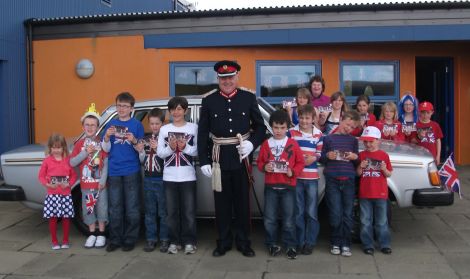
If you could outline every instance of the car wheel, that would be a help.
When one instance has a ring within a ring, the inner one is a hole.
[[[73,219],[73,223],[78,230],[80,232],[85,235],[89,236],[89,231],[88,226],[83,222],[82,207],[82,201],[80,188],[81,187],[77,186],[72,190],[72,196],[75,214],[75,216]]]

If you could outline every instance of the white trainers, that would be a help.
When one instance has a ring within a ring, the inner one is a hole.
[[[331,246],[331,248],[330,253],[334,255],[340,255],[341,253],[340,247],[338,246],[333,246],[335,245]]]
[[[106,244],[106,237],[101,235],[96,238],[96,241],[94,245],[97,248],[104,248]]]
[[[71,246],[67,243],[63,243],[60,247],[62,249],[69,249],[70,247]]]
[[[97,237],[94,235],[90,235],[87,239],[85,243],[84,247],[90,249],[88,248],[92,248],[96,245],[95,244]]]
[[[187,244],[186,243],[184,252],[187,256],[189,254],[193,254],[195,253],[197,248],[196,247],[196,246],[191,244]]]
[[[53,244],[52,246],[52,250],[58,250],[62,247],[58,244]]]
[[[349,257],[353,255],[352,254],[350,247],[342,247],[341,255],[345,257]]]
[[[178,252],[177,246],[174,244],[170,244],[170,245],[168,249],[168,254],[177,254]]]

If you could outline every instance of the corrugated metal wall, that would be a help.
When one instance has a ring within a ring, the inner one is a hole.
[[[105,6],[99,0],[3,0],[0,3],[0,153],[22,145],[28,144],[29,136],[27,102],[27,82],[26,49],[24,20],[31,18],[40,18],[97,14],[105,14],[127,12],[162,11],[168,11],[173,9],[173,0],[112,0],[112,7]]]

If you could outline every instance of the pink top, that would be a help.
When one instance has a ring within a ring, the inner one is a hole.
[[[313,94],[312,97],[312,105],[315,107],[328,107],[331,103],[330,101],[330,97],[326,96],[323,92],[318,98],[313,97]]]
[[[66,157],[59,161],[54,158],[55,157],[48,155],[44,160],[40,168],[38,176],[40,183],[46,187],[48,195],[56,194],[61,195],[71,195],[71,186],[75,183],[77,179],[77,175],[75,171],[71,166],[69,162],[69,157]],[[54,189],[46,186],[47,183],[51,183],[52,178],[57,177],[64,177],[68,176],[69,186],[64,188],[60,185]]]

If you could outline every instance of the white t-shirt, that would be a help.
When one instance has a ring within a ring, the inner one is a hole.
[[[157,155],[164,160],[163,180],[166,181],[176,182],[195,181],[196,179],[194,161],[193,157],[197,155],[197,125],[193,123],[188,122],[183,126],[177,127],[171,123],[163,126],[160,130],[158,140]],[[168,136],[170,132],[170,136],[178,136],[176,137],[184,136],[187,142],[185,148],[179,152],[179,150],[173,151],[168,144]]]

